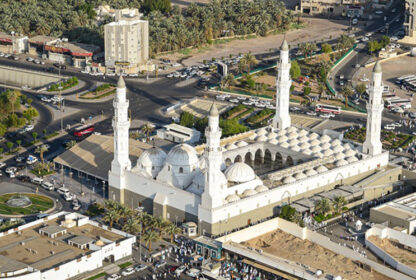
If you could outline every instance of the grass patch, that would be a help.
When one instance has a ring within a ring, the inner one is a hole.
[[[40,142],[40,140],[33,140],[33,141],[25,143],[23,146],[24,147],[29,147],[35,144]]]
[[[95,204],[90,205],[87,210],[85,214],[91,217],[99,216],[105,212],[105,210],[103,206],[97,203],[93,203]]]
[[[21,214],[25,215],[32,214],[47,210],[53,207],[53,200],[48,197],[41,195],[33,194],[29,194],[25,193],[24,195],[30,199],[32,203],[30,206],[24,208],[20,207],[13,207],[6,205],[6,201],[15,196],[20,195],[17,193],[12,193],[10,194],[5,194],[0,196],[0,214],[13,215],[17,215]]]
[[[132,265],[132,263],[131,262],[127,262],[119,265],[120,269],[124,269]]]
[[[247,119],[247,122],[251,124],[254,124],[268,117],[274,113],[274,110],[270,109],[264,109],[262,110],[256,114],[252,116]]]
[[[61,90],[65,90],[73,87],[77,85],[78,83],[78,79],[75,77],[71,77],[73,78],[69,78],[67,81],[56,84],[51,85],[49,89],[46,91],[50,92],[54,92],[59,91],[59,87],[61,87]]]
[[[103,273],[100,273],[91,277],[90,277],[85,280],[95,280],[99,278],[103,277],[107,275],[105,272],[101,272]]]
[[[45,138],[47,140],[56,136],[60,134],[59,133],[58,131],[55,131],[49,134],[44,136],[44,140]]]
[[[183,48],[185,49],[181,49],[177,51],[179,54],[186,55],[190,55],[191,51],[191,48]]]
[[[86,96],[84,95],[91,94],[95,94],[91,92],[87,92],[80,96],[79,98],[82,99],[87,99],[91,100],[98,99],[114,94],[116,91],[116,89],[114,89],[110,91],[106,91],[105,93],[98,95],[98,92],[97,95],[93,96]]]

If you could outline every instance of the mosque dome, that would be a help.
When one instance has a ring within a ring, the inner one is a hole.
[[[338,152],[340,153],[335,154],[335,158],[336,160],[340,160],[345,158],[345,156],[342,152]]]
[[[301,172],[299,173],[298,173],[293,177],[297,180],[303,179],[308,177],[303,173]]]
[[[300,152],[300,150],[301,150],[299,146],[295,145],[290,147],[290,148],[292,148],[290,149],[296,152]]]
[[[241,141],[237,142],[236,146],[237,144],[237,147],[243,147],[248,145],[248,143],[244,141]]]
[[[330,137],[327,135],[323,135],[320,139],[321,142],[324,143],[331,141],[331,137]]]
[[[237,146],[233,143],[227,145],[224,147],[228,150],[232,150],[237,148]]]
[[[309,149],[305,149],[301,151],[303,152],[301,153],[303,153],[307,155],[311,155],[312,153],[313,152]]]
[[[333,145],[334,147],[342,144],[340,140],[338,139],[334,139],[336,140],[332,141],[331,145],[332,143],[332,147]]]
[[[260,185],[256,187],[255,190],[258,194],[259,193],[264,192],[269,190],[269,188],[263,185]]]
[[[318,174],[318,172],[313,169],[310,169],[308,170],[304,173],[308,176],[312,176]]]
[[[318,134],[314,132],[314,134],[313,132],[310,136],[309,134],[309,139],[312,140],[316,139],[320,136]]]
[[[319,146],[320,145],[320,141],[316,139],[315,139],[310,142],[311,146]]]
[[[278,136],[277,133],[273,132],[269,132],[271,133],[267,134],[267,137],[270,139],[276,138]]]
[[[167,160],[166,160],[169,164],[179,166],[188,166],[195,165],[199,162],[198,157],[196,152],[194,148],[191,146],[187,144],[180,144],[171,149],[167,156]]]
[[[251,189],[247,189],[242,193],[241,197],[243,198],[251,196],[257,194],[257,192],[255,190]]]
[[[267,142],[274,145],[276,145],[278,144],[278,140],[274,138],[275,139],[271,139]]]
[[[231,194],[229,195],[225,198],[227,202],[231,203],[236,201],[240,200],[240,197],[238,195],[234,194]]]
[[[283,183],[286,184],[292,183],[296,182],[296,179],[292,176],[286,176],[288,177],[284,178]]]
[[[327,143],[323,143],[321,146],[322,150],[326,150],[330,148],[331,146],[331,144]]]
[[[333,150],[336,154],[337,153],[341,152],[345,149],[340,145],[336,146],[333,148]]]
[[[317,152],[312,154],[314,157],[323,158],[323,154],[321,152]]]
[[[325,156],[329,156],[333,155],[333,151],[330,149],[326,149],[328,150],[323,151],[323,155]]]
[[[266,128],[262,127],[263,128],[259,128],[256,132],[257,136],[259,136],[266,135],[267,133],[267,132]]]
[[[278,131],[277,135],[279,136],[283,136],[287,133],[283,130],[279,130],[281,131]]]
[[[264,135],[262,135],[257,137],[256,137],[255,141],[260,142],[265,142],[269,139]]]
[[[306,149],[310,147],[310,144],[306,142],[303,142],[300,146],[301,149]]]
[[[308,137],[304,135],[305,136],[301,136],[299,139],[300,142],[305,143],[303,142],[308,142],[309,138]]]
[[[288,148],[289,146],[290,145],[286,142],[284,142],[279,145],[283,148]]]
[[[348,161],[344,160],[346,159],[342,159],[340,160],[339,160],[334,164],[338,167],[348,165]]]
[[[349,162],[347,163],[352,163],[358,161],[358,159],[354,156],[349,156],[351,157],[347,157],[346,160]]]
[[[298,137],[298,136],[297,132],[290,132],[288,135],[288,139],[294,139]]]
[[[346,143],[342,146],[346,149],[352,149],[355,147],[353,145],[349,143]]]
[[[137,166],[142,167],[161,167],[163,166],[167,156],[166,154],[161,148],[157,147],[153,147],[151,148],[146,150],[142,153],[137,161]]]
[[[289,141],[289,145],[292,146],[294,146],[298,144],[300,142],[296,139],[293,139]]]
[[[320,152],[321,151],[321,147],[319,146],[315,146],[311,148],[311,151],[314,153]]]
[[[308,133],[309,132],[303,129],[302,129],[298,131],[298,135],[301,136],[306,136]]]
[[[322,165],[318,167],[317,166],[316,170],[318,173],[322,173],[328,171],[328,170],[325,166]]]
[[[242,183],[250,181],[255,179],[257,177],[256,176],[252,168],[248,165],[242,162],[236,162],[227,168],[225,172],[225,175],[228,181],[239,183]]]
[[[288,133],[297,132],[297,128],[292,126],[290,127],[288,127],[287,130]]]
[[[283,135],[278,138],[279,143],[282,143],[287,141],[289,139],[285,136]]]
[[[346,150],[344,154],[348,157],[355,156],[356,152],[354,150],[350,149]]]

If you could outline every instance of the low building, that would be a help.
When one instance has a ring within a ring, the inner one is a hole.
[[[90,64],[92,60],[93,55],[99,52],[101,50],[98,46],[73,42],[69,42],[66,38],[59,39],[54,37],[39,35],[29,39],[31,49],[31,53],[38,53],[42,55],[46,55],[50,60],[71,65],[78,68],[82,68]]]
[[[28,51],[28,37],[23,35],[13,35],[1,32],[0,33],[0,51],[7,53],[15,53],[13,54],[23,53]]]
[[[319,14],[331,16],[337,16],[360,17],[363,15],[365,1],[361,0],[300,0],[300,9],[302,13],[312,15],[317,15]]]
[[[99,224],[85,216],[77,213],[61,212],[42,219],[36,220],[0,234],[0,278],[7,278],[12,277],[13,280],[49,280],[73,278],[82,273],[87,273],[103,266],[103,261],[114,262],[132,255],[132,246],[136,241],[136,236]]]
[[[200,139],[201,134],[198,130],[191,128],[190,128],[176,124],[168,124],[170,125],[166,125],[162,128],[157,130],[157,136],[162,139],[168,140],[177,143],[186,143],[191,144],[198,143]]]
[[[396,199],[392,201],[378,206],[370,209],[370,221],[376,223],[382,224],[386,224],[388,227],[403,230],[409,234],[414,234],[416,231],[416,193],[412,193],[404,197]]]

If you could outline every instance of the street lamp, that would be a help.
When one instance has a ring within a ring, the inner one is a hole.
[[[105,182],[103,179],[102,183],[103,189],[103,198],[105,199],[106,198],[105,191]]]

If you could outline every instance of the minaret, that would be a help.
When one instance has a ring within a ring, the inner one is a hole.
[[[129,132],[130,122],[128,114],[129,101],[126,98],[126,86],[123,78],[121,75],[117,83],[116,95],[113,101],[114,113],[112,124],[114,132],[114,158],[111,164],[111,170],[109,176],[109,186],[120,190],[120,202],[124,204],[124,193],[123,189],[125,188],[125,171],[131,169],[131,163],[129,157]],[[113,199],[111,196],[109,199]]]
[[[280,52],[280,58],[278,66],[278,75],[276,83],[276,112],[273,121],[273,127],[277,129],[285,129],[291,125],[291,121],[289,113],[289,105],[290,87],[292,83],[290,76],[290,72],[291,64],[289,58],[289,48],[286,40],[284,40],[281,47]]]
[[[227,185],[227,181],[224,174],[221,171],[221,166],[223,162],[222,153],[222,149],[220,145],[220,140],[222,132],[221,128],[219,126],[219,114],[216,106],[213,104],[210,110],[208,118],[208,125],[205,131],[205,135],[207,143],[204,154],[207,164],[207,169],[205,179],[205,187],[204,192],[202,195],[201,206],[207,209],[214,208],[223,205],[223,198],[222,196],[223,190]]]
[[[368,115],[367,119],[366,134],[366,139],[363,145],[363,153],[368,154],[372,156],[380,154],[382,151],[382,145],[380,140],[381,134],[381,126],[383,106],[382,91],[383,93],[382,73],[382,69],[378,60],[374,66],[373,73],[373,81],[370,87],[369,94],[369,100],[366,107]]]

